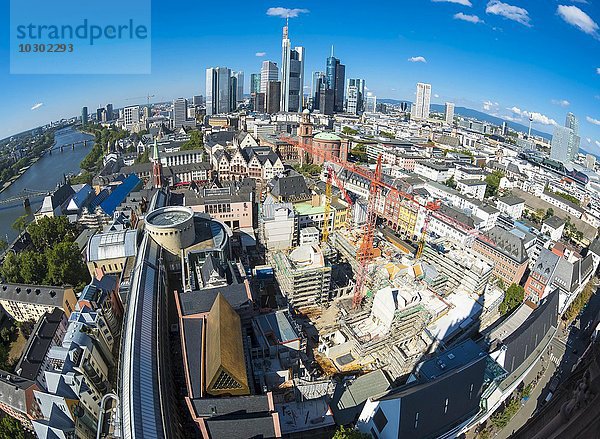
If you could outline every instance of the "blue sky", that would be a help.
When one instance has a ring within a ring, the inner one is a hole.
[[[346,66],[346,76],[363,77],[370,91],[381,98],[413,99],[416,81],[432,83],[435,104],[447,101],[525,123],[531,113],[538,129],[552,133],[552,123],[564,124],[566,112],[571,111],[579,118],[583,148],[600,154],[600,0],[486,0],[414,0],[366,2],[362,1],[307,1],[200,2],[173,0],[169,2],[152,1],[152,74],[146,75],[9,75],[9,13],[2,13],[0,45],[2,105],[0,109],[0,138],[60,118],[79,114],[82,106],[87,105],[92,113],[98,106],[111,102],[117,107],[133,103],[137,97],[153,93],[159,101],[204,93],[205,67],[221,65],[245,72],[247,92],[250,73],[259,72],[261,61],[268,59],[280,63],[281,28],[286,14],[295,15],[289,21],[292,44],[306,47],[305,82],[310,85],[311,72],[323,69],[332,44],[336,54]],[[10,1],[1,0],[7,12]]]

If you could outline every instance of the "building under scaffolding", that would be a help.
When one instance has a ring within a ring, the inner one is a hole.
[[[271,257],[276,277],[282,293],[287,299],[290,305],[296,308],[300,308],[325,305],[330,301],[331,281],[331,266],[326,262],[322,249],[316,244],[301,246],[290,252],[272,252]]]

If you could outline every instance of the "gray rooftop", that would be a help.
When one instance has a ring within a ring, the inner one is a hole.
[[[33,285],[25,284],[2,283],[0,286],[0,300],[13,301],[27,303],[34,303],[40,305],[53,306],[62,308],[63,304],[63,298],[66,288],[67,287]]]

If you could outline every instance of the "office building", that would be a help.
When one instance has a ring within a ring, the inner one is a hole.
[[[365,101],[365,112],[372,113],[376,112],[377,110],[377,97],[368,92]]]
[[[326,74],[323,72],[313,72],[312,78],[311,91],[311,108],[314,110],[319,109],[320,103],[321,89],[324,84],[326,85]]]
[[[231,93],[231,84],[232,80],[231,70],[226,67],[216,67],[214,68],[207,68],[206,73],[206,114],[209,115],[223,114],[231,112],[231,101],[230,97]]]
[[[594,155],[590,154],[586,154],[585,161],[585,166],[587,169],[594,170],[595,168],[596,162],[596,158]]]
[[[280,111],[281,89],[281,81],[269,81],[267,85],[267,90],[265,100],[265,107],[266,113],[271,114],[276,113]]]
[[[85,105],[83,108],[82,106],[81,118],[82,126],[86,126],[88,123],[88,109]]]
[[[346,112],[352,114],[358,114],[364,112],[364,97],[365,81],[362,79],[348,79],[346,94]]]
[[[342,112],[344,107],[345,76],[345,65],[341,64],[340,60],[334,57],[333,46],[331,56],[327,59],[326,74],[327,84],[328,88],[334,91],[334,112]]]
[[[193,106],[201,106],[204,102],[203,96],[201,95],[195,95],[197,96],[193,96],[192,101]]]
[[[238,102],[237,95],[237,77],[233,74],[230,79],[229,90],[229,105],[230,111],[234,111],[237,107],[237,100]]]
[[[281,81],[281,86],[280,107],[281,111],[298,112],[302,109],[304,74],[304,47],[297,47],[291,50],[291,45],[288,34],[288,25],[283,27],[282,50],[282,59],[281,70],[282,74]]]
[[[185,98],[178,98],[173,101],[173,128],[178,129],[186,124],[187,116],[187,111],[188,103]]]
[[[335,110],[335,91],[327,87],[325,83],[321,85],[321,89],[319,95],[319,104],[318,108],[321,113],[328,115],[333,115]]]
[[[130,106],[124,108],[124,121],[125,129],[130,130],[134,125],[139,123],[140,119],[140,106]]]
[[[235,78],[236,82],[236,102],[239,102],[243,100],[244,94],[244,72],[242,71],[238,71],[236,72],[232,72],[232,76]]]
[[[446,124],[451,125],[453,124],[455,110],[455,106],[454,103],[447,102],[445,105],[445,118]]]
[[[412,107],[411,117],[414,119],[427,119],[429,116],[430,110],[431,88],[430,84],[421,83],[417,83],[416,98],[415,102]]]
[[[278,68],[276,63],[269,61],[263,61],[261,72],[261,83],[260,92],[267,94],[268,84],[269,82],[278,80]]]
[[[96,120],[98,123],[106,121],[105,110],[104,108],[98,108],[96,112]]]
[[[113,120],[114,115],[113,110],[113,104],[110,104],[110,103],[106,105],[106,117],[108,121]]]
[[[261,91],[261,74],[259,73],[255,73],[250,75],[250,92],[251,94],[256,93],[260,93]]]
[[[571,161],[573,156],[572,146],[574,146],[572,142],[574,136],[573,129],[566,127],[556,126],[552,137],[550,157],[555,160],[559,161],[563,163],[567,163]]]

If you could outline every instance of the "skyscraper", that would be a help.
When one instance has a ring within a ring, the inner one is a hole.
[[[281,70],[282,74],[281,81],[281,100],[280,107],[281,111],[299,112],[302,108],[304,77],[304,47],[297,47],[291,50],[291,45],[288,34],[288,22],[283,28],[282,49],[282,57]]]
[[[242,71],[232,72],[232,76],[236,78],[236,102],[239,102],[243,100],[244,90],[244,72]]]
[[[576,159],[579,151],[580,142],[579,131],[579,124],[577,118],[573,113],[569,112],[566,117],[565,125],[564,127],[556,126],[554,132],[552,139],[550,157],[555,160],[559,161],[563,163],[567,163]]]
[[[124,108],[124,121],[125,129],[130,130],[134,124],[138,124],[140,120],[140,106],[130,106]]]
[[[340,60],[334,57],[334,49],[332,45],[331,57],[327,58],[326,72],[327,84],[328,88],[334,91],[334,111],[338,112],[342,112],[344,107],[345,74],[345,65],[341,64]]]
[[[370,92],[368,92],[366,96],[365,103],[365,112],[371,113],[375,113],[377,110],[377,97]]]
[[[326,83],[326,74],[323,72],[313,72],[312,80],[311,89],[312,109],[319,109],[320,103],[320,93],[322,85]]]
[[[281,93],[281,81],[269,81],[268,83],[266,97],[266,113],[271,114],[276,113],[280,111]]]
[[[335,101],[334,90],[329,88],[326,83],[322,83],[319,95],[319,111],[323,114],[330,115],[334,114],[334,107]]]
[[[206,73],[206,114],[209,115],[227,113],[231,111],[230,101],[231,83],[231,70],[226,67],[217,67],[215,68],[207,68]]]
[[[278,69],[277,64],[270,61],[263,61],[261,71],[261,83],[260,92],[267,94],[268,84],[271,81],[278,81]]]
[[[413,119],[425,119],[429,118],[430,110],[431,86],[430,84],[421,83],[417,83],[416,98],[415,102],[413,105],[411,113]]]
[[[188,103],[185,98],[178,98],[173,101],[173,128],[178,129],[185,125],[187,118],[187,111]]]
[[[455,103],[446,102],[445,107],[445,120],[448,125],[452,125],[454,120],[455,107]]]
[[[86,126],[88,123],[88,108],[87,106],[83,106],[82,109],[81,116],[82,126]]]
[[[113,112],[113,104],[110,103],[106,105],[106,118],[108,121],[113,120],[114,115]]]
[[[255,73],[250,75],[250,92],[251,94],[255,93],[259,93],[261,90],[261,74],[259,73]]]
[[[237,100],[238,102],[237,94],[238,90],[237,81],[237,75],[236,77],[234,73],[230,79],[229,103],[229,105],[230,111],[236,109],[237,107]]]
[[[365,81],[362,79],[348,79],[347,83],[346,98],[346,112],[352,114],[356,114],[360,113],[364,111],[364,97]]]

